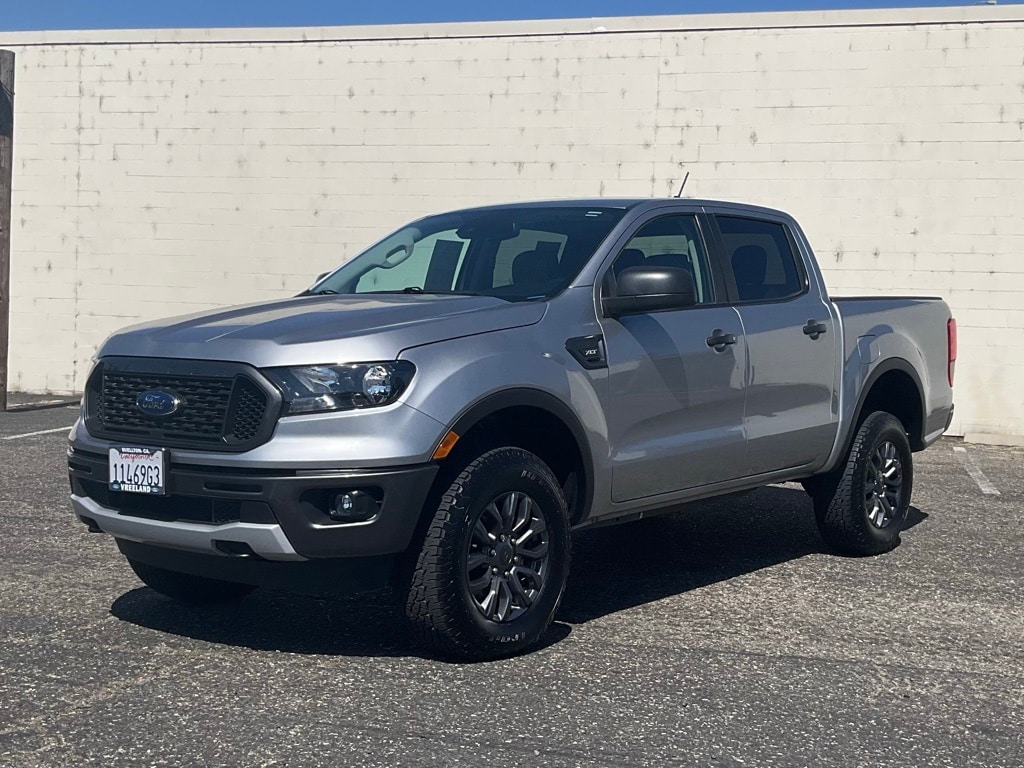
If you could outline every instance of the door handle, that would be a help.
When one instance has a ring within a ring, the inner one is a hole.
[[[706,340],[706,344],[717,352],[721,352],[725,350],[726,346],[733,345],[738,341],[735,335],[726,333],[720,329],[715,329],[712,333]]]
[[[817,340],[819,337],[827,332],[827,326],[823,323],[818,322],[811,318],[802,329],[804,334],[808,336],[813,340]]]

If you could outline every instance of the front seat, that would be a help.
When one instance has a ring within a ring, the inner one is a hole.
[[[528,293],[535,292],[542,293],[548,291],[551,283],[557,276],[558,261],[557,254],[549,249],[538,249],[517,254],[512,263],[512,284]]]

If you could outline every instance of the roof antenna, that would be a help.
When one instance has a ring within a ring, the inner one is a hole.
[[[684,189],[689,177],[690,173],[687,171],[676,195],[675,194],[675,198],[680,198],[682,195]]]

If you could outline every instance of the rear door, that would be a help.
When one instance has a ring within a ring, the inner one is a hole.
[[[746,398],[744,422],[747,444],[744,466],[748,475],[814,464],[825,460],[831,449],[837,425],[836,373],[837,333],[831,309],[809,279],[797,242],[786,218],[712,210],[711,215],[732,302],[740,317],[747,345]]]
[[[709,259],[702,227],[707,223],[696,213],[659,213],[640,221],[604,276],[610,282],[623,269],[644,264],[681,267],[690,271],[697,287],[698,304],[691,308],[600,319],[609,369],[609,386],[603,397],[611,452],[613,501],[621,502],[727,480],[742,473],[743,447],[743,391],[746,366],[745,346],[738,314],[729,304],[723,278]],[[730,337],[729,344],[709,345],[709,337]]]

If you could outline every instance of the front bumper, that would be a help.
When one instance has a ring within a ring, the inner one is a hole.
[[[282,561],[327,558],[352,558],[399,554],[408,548],[438,468],[433,463],[393,469],[355,470],[236,469],[174,463],[173,451],[167,481],[167,495],[159,498],[108,490],[108,460],[105,454],[71,448],[68,462],[74,512],[89,527],[128,541],[208,555]],[[368,492],[379,502],[376,514],[366,522],[346,523],[331,520],[326,511],[335,493],[352,490]]]

